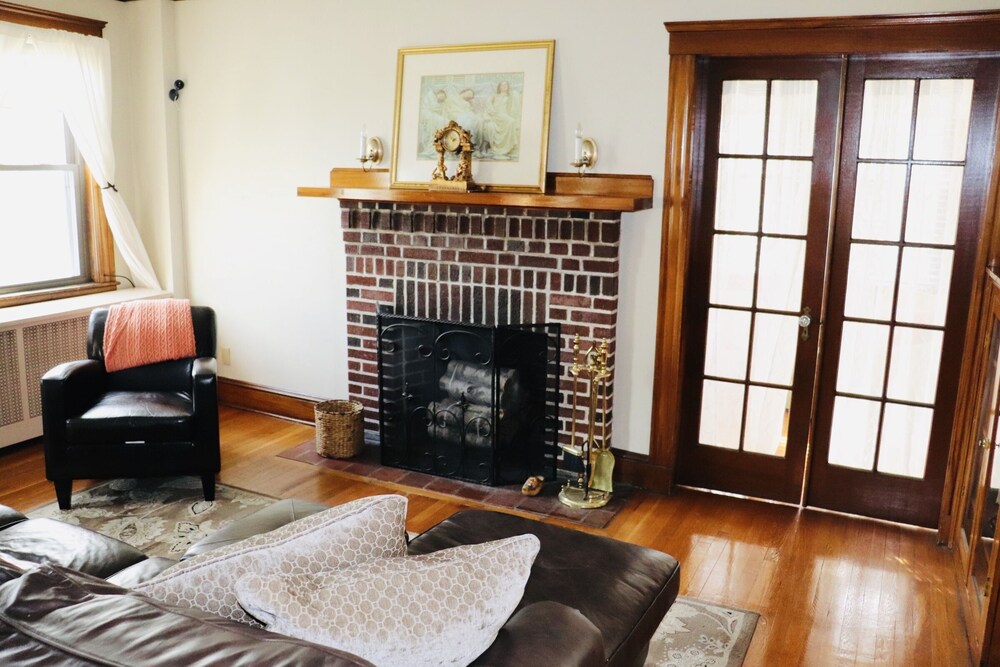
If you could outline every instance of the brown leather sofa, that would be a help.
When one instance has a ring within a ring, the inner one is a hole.
[[[254,628],[197,611],[161,604],[127,589],[174,564],[170,559],[150,558],[128,545],[77,526],[46,519],[30,519],[0,504],[0,583],[0,635],[0,665],[103,665],[369,665],[355,656]],[[496,512],[469,509],[456,514],[410,541],[409,553],[418,554],[530,532],[538,536],[541,546],[520,604],[489,649],[472,664],[483,666],[531,665],[639,667],[643,663],[650,639],[678,592],[680,570],[676,560],[662,552]],[[318,504],[288,499],[274,504],[192,546],[185,558],[263,532],[325,508]]]

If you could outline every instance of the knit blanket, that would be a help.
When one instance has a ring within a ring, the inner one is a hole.
[[[132,301],[110,306],[106,322],[103,342],[106,371],[110,372],[165,361],[195,356],[195,341],[190,301],[186,299],[157,299]]]

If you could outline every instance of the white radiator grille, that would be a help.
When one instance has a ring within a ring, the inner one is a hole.
[[[61,363],[86,358],[86,343],[88,316],[71,319],[45,323],[24,328],[25,364],[30,415],[33,418],[41,415],[40,380],[43,374],[53,367]]]
[[[15,423],[23,419],[23,398],[22,394],[17,351],[17,339],[16,330],[0,331],[0,427]]]

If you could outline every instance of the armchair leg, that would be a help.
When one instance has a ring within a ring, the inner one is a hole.
[[[53,482],[57,497],[58,505],[61,510],[67,510],[71,509],[72,480],[57,480]]]
[[[204,474],[201,475],[204,497],[206,501],[214,501],[215,497],[215,474]]]

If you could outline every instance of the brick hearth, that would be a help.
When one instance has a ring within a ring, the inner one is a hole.
[[[562,380],[561,440],[568,441],[573,381],[569,373],[573,336],[578,333],[585,342],[606,337],[610,341],[612,375],[608,385],[608,432],[610,438],[619,269],[620,214],[475,206],[394,204],[342,201],[342,222],[346,254],[349,385],[350,396],[365,406],[365,428],[370,439],[378,435],[378,397],[376,336],[376,314],[381,307],[398,314],[487,325],[547,322],[561,323],[564,376]],[[586,405],[586,383],[581,383],[580,405]]]

